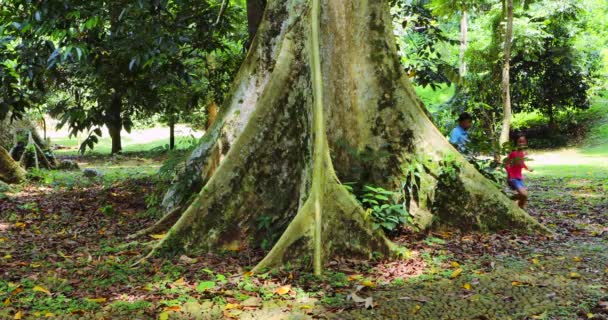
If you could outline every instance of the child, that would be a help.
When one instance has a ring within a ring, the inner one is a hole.
[[[458,125],[450,132],[449,142],[457,148],[461,153],[466,151],[466,144],[469,142],[468,131],[472,125],[472,117],[469,113],[463,112],[459,117],[457,121]]]
[[[519,207],[523,209],[526,205],[528,197],[528,193],[523,181],[522,169],[524,168],[531,172],[534,170],[527,168],[524,159],[526,155],[523,150],[527,147],[527,140],[525,136],[520,136],[517,140],[517,148],[509,154],[506,160],[506,168],[509,186],[518,193],[517,198]]]

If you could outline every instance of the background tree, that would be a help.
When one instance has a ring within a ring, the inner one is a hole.
[[[503,118],[501,132],[499,139],[499,145],[501,146],[509,141],[510,127],[512,119],[511,97],[510,82],[510,67],[511,51],[513,32],[513,0],[502,0],[503,6],[503,15],[505,22],[504,45],[503,53],[501,90],[502,94],[503,110]]]
[[[112,3],[71,1],[60,4],[53,2],[32,3],[25,1],[13,1],[6,11],[5,21],[16,22],[19,28],[13,27],[15,41],[21,42],[20,51],[33,50],[31,43],[42,43],[50,48],[47,56],[38,50],[36,56],[46,60],[40,67],[51,70],[35,75],[45,79],[47,87],[52,85],[55,91],[61,91],[64,98],[52,106],[52,114],[61,118],[60,125],[68,125],[72,134],[106,126],[112,139],[112,154],[122,149],[120,134],[122,129],[131,130],[134,117],[156,107],[158,100],[158,70],[167,70],[187,80],[190,70],[185,68],[183,61],[192,58],[201,58],[213,51],[225,49],[225,40],[235,36],[234,22],[242,10],[237,6],[226,6],[222,12],[221,3],[216,1],[188,2],[159,1],[155,2],[137,2],[121,1]],[[94,130],[88,142],[95,141],[98,130]],[[201,12],[197,16],[192,12]]]

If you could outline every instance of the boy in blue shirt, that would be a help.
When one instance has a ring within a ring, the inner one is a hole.
[[[472,117],[468,112],[463,112],[457,120],[459,124],[451,131],[450,135],[449,142],[457,148],[461,152],[465,152],[466,148],[466,144],[469,142],[468,131],[472,124]]]

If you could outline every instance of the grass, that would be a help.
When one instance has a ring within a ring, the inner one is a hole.
[[[130,133],[123,132],[121,139],[123,149],[123,153],[143,152],[153,150],[168,149],[169,140],[167,128],[158,128],[153,128],[133,131]],[[51,139],[51,145],[58,145],[66,148],[53,151],[58,155],[77,155],[79,150],[80,144],[83,139],[78,139],[59,134]],[[175,140],[176,149],[186,149],[196,143],[201,134],[196,132],[195,136],[177,130]],[[86,154],[110,154],[112,143],[111,138],[107,135],[103,135],[92,151],[87,149]]]
[[[585,141],[582,152],[589,155],[608,155],[608,99],[604,98],[597,98],[596,100],[588,112],[590,120],[594,122]]]
[[[137,139],[126,137],[122,138],[123,152],[127,153],[144,151],[148,151],[161,148],[168,149],[168,139],[163,138],[143,143],[137,142]],[[53,152],[59,155],[77,155],[79,147],[78,142],[75,138],[60,138],[51,140],[51,144],[57,144],[68,149],[60,149]],[[88,154],[110,154],[112,145],[110,137],[104,137],[99,139],[99,143],[95,145],[94,149],[85,151]],[[192,137],[176,137],[175,141],[177,149],[185,149],[192,143]]]

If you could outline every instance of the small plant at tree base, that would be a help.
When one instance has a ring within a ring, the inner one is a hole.
[[[395,200],[399,198],[399,193],[392,191],[386,190],[380,187],[366,185],[362,188],[365,193],[360,197],[360,202],[372,219],[372,224],[375,229],[381,227],[387,232],[394,232],[401,226],[413,223],[413,219],[402,204]]]
[[[116,214],[116,212],[112,205],[106,205],[98,209],[106,216],[112,216]]]
[[[262,250],[266,251],[270,250],[275,243],[279,235],[273,227],[273,217],[270,215],[261,215],[257,220],[257,226],[258,230],[264,231],[265,237],[261,240],[260,247]]]

